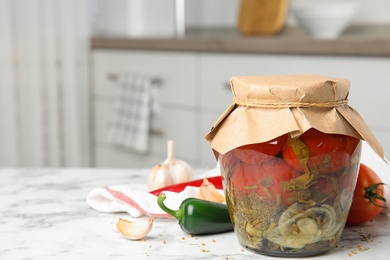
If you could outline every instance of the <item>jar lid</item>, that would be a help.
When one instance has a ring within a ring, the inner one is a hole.
[[[221,115],[205,138],[210,144],[213,150],[223,154],[237,147],[249,144],[266,142],[287,133],[296,138],[309,129],[314,128],[324,133],[348,135],[366,141],[380,157],[384,160],[384,151],[372,132],[358,112],[348,105],[348,98],[350,86],[349,80],[317,75],[279,75],[277,76],[244,76],[234,77],[230,79],[233,95],[233,104]]]

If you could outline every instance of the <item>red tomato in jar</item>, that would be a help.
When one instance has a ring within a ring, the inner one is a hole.
[[[323,174],[327,174],[339,171],[349,165],[351,155],[355,150],[360,141],[359,139],[345,135],[333,134],[326,134],[312,128],[301,135],[298,140],[288,140],[285,144],[282,150],[283,157],[287,163],[300,172],[304,172],[304,160],[299,161],[299,157],[309,158],[307,162],[308,169],[315,169]],[[300,141],[300,145],[296,143]]]
[[[260,164],[271,159],[280,152],[284,144],[287,139],[287,135],[284,135],[267,142],[246,145],[233,149],[238,158],[243,162],[249,164]]]
[[[276,157],[260,165],[242,163],[235,166],[229,179],[231,187],[239,194],[248,194],[256,193],[262,197],[269,198],[276,201],[279,195],[282,205],[288,205],[288,200],[291,193],[289,190],[285,190],[284,182],[287,182],[301,175],[298,172],[287,164],[283,159],[277,158]]]
[[[346,223],[349,225],[354,225],[361,224],[368,221],[373,219],[378,216],[378,215],[385,206],[384,189],[383,185],[384,185],[378,175],[370,168],[364,164],[360,164],[358,176],[351,207],[349,213]]]
[[[218,161],[221,171],[224,171],[222,172],[227,173],[233,169],[236,164],[240,162],[239,158],[236,155],[233,150],[231,150],[224,154],[218,156]]]
[[[250,194],[254,191],[259,187],[258,181],[262,178],[263,173],[259,171],[259,167],[257,165],[249,164],[244,164],[240,162],[235,165],[232,171],[228,176],[228,182],[230,183],[230,187],[234,190],[239,194],[242,194],[246,193]]]
[[[339,190],[344,190],[351,193],[349,194],[352,194],[353,193],[355,189],[358,176],[359,166],[360,168],[360,164],[361,163],[357,162],[353,164],[344,171],[343,171],[341,176],[339,180],[338,179]]]
[[[329,175],[321,175],[325,177],[320,177],[316,179],[314,183],[310,186],[311,195],[311,199],[315,201],[321,201],[325,199],[334,199],[337,193],[337,184],[331,179],[333,178],[325,178]]]

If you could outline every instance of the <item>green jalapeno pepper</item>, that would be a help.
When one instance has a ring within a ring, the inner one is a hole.
[[[195,198],[186,198],[181,204],[178,210],[173,210],[166,207],[164,203],[166,196],[163,192],[157,197],[157,202],[160,208],[177,219],[182,230],[188,234],[197,235],[213,234],[225,232],[234,230],[233,228],[226,204],[208,201]]]

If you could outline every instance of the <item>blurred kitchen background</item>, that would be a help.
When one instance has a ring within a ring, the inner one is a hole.
[[[212,153],[203,137],[231,102],[231,94],[228,84],[230,76],[237,75],[304,73],[313,73],[350,79],[352,84],[350,102],[364,117],[386,150],[390,150],[389,98],[390,94],[390,0],[361,0],[359,8],[341,36],[334,39],[313,39],[303,30],[291,10],[294,0],[290,0],[282,30],[268,35],[240,34],[237,28],[240,0],[4,0],[0,0],[0,167],[150,167],[166,159],[166,143],[168,139],[175,140],[175,157],[185,160],[195,167],[215,167],[215,162]],[[363,53],[353,52],[348,48],[338,50],[337,43],[344,44],[348,42],[367,45]],[[311,53],[300,53],[292,48],[284,51],[282,47],[291,39],[292,47],[302,43],[309,52],[312,46],[316,46]],[[142,125],[143,132],[129,133],[117,129],[120,124],[130,127]],[[132,102],[141,110],[135,117],[126,115],[127,105]],[[261,44],[270,45],[277,44],[273,51],[262,50]],[[136,92],[123,86],[141,87]],[[326,51],[328,45],[335,46],[334,50]]]

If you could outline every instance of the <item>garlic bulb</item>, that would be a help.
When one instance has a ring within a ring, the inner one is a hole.
[[[121,218],[119,218],[119,220],[117,224],[116,225],[120,233],[125,237],[130,240],[139,240],[144,238],[149,233],[152,228],[154,220],[153,218],[149,218],[144,220],[135,222]]]
[[[192,180],[193,176],[193,171],[190,165],[186,162],[182,160],[174,160],[174,145],[173,140],[169,140],[167,144],[167,151],[168,155],[166,160],[152,168],[147,181],[148,187],[150,191],[161,188],[170,185],[185,182]]]
[[[163,163],[156,165],[152,168],[147,181],[148,187],[150,191],[158,189],[173,184],[173,178],[172,178],[169,166]]]

